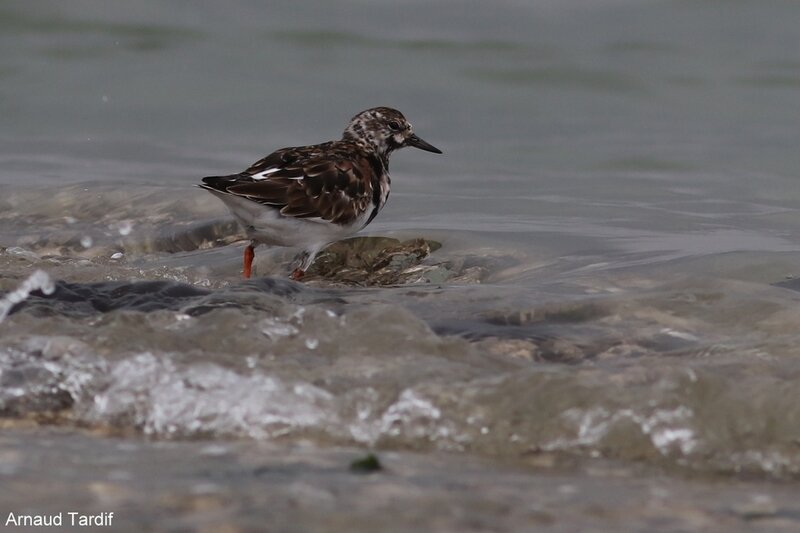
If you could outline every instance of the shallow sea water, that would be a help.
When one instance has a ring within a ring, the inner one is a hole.
[[[435,531],[797,529],[800,464],[800,334],[800,215],[795,142],[800,65],[796,59],[798,6],[787,2],[606,2],[395,3],[238,4],[235,9],[197,1],[191,9],[145,2],[111,8],[98,2],[5,3],[0,13],[0,69],[0,291],[20,298],[0,325],[0,479],[2,508],[18,512],[115,511],[120,529],[431,530]],[[219,201],[193,186],[202,176],[237,171],[275,148],[336,138],[351,114],[374,105],[393,105],[408,115],[419,135],[445,151],[442,156],[404,149],[392,159],[393,190],[388,206],[363,235],[338,249],[358,259],[399,242],[425,248],[416,255],[384,254],[387,271],[335,275],[335,255],[302,285],[286,279],[293,251],[257,249],[255,280],[239,280],[242,238]],[[384,468],[369,474],[353,472],[350,463],[374,451]],[[35,271],[47,290],[18,293]]]

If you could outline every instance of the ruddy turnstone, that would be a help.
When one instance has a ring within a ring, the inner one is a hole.
[[[443,153],[413,133],[412,127],[401,112],[387,107],[377,107],[363,111],[352,118],[340,140],[315,145],[280,149],[258,161],[242,173],[225,176],[205,177],[199,186],[219,197],[242,226],[251,242],[244,250],[243,271],[245,279],[251,276],[255,247],[259,244],[303,247],[290,277],[298,281],[313,262],[318,252],[329,244],[356,233],[370,223],[386,203],[390,191],[389,156],[395,149],[410,146],[434,153]]]

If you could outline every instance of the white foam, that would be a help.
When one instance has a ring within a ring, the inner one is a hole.
[[[44,294],[48,295],[53,293],[55,289],[54,283],[48,274],[41,270],[36,270],[14,290],[4,296],[0,301],[0,323],[4,320],[15,304],[26,300],[32,291],[41,290]]]

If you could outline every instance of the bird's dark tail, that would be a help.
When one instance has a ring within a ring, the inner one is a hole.
[[[229,187],[238,184],[242,184],[244,176],[241,174],[233,174],[235,175],[203,177],[202,183],[196,185],[204,189],[227,193]]]

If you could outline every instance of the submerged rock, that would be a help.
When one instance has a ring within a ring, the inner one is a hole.
[[[474,265],[468,266],[451,262],[436,263],[430,260],[431,253],[442,247],[440,243],[420,238],[401,241],[397,239],[384,237],[356,237],[332,244],[320,254],[307,273],[305,281],[324,281],[347,285],[380,286],[427,283],[441,283],[452,280],[479,282],[486,273],[485,269]]]

